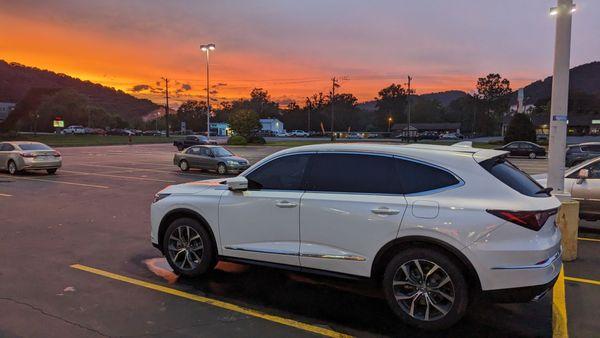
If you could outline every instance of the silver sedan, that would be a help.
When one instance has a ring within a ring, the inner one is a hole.
[[[215,170],[220,174],[237,173],[242,172],[250,166],[249,161],[243,158],[236,156],[226,149],[220,146],[208,145],[203,145],[201,146],[193,146],[183,150],[174,155],[173,163],[178,166],[179,166],[182,171],[186,171],[192,168],[196,168],[208,170]]]
[[[0,143],[0,170],[7,170],[12,176],[23,170],[45,170],[50,174],[54,174],[62,164],[61,154],[57,151],[44,144],[37,142],[14,141],[12,142],[4,142]]]

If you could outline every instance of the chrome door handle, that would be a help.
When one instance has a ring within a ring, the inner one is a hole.
[[[400,211],[400,210],[395,209],[391,209],[387,207],[380,207],[371,210],[372,213],[382,215],[395,215],[401,212]]]
[[[297,203],[294,203],[284,200],[276,203],[276,206],[282,208],[292,208],[297,206]]]

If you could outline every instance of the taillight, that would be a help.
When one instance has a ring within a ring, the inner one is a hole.
[[[61,153],[57,151],[54,151],[53,156],[56,157],[61,157]]]
[[[28,158],[32,158],[36,157],[36,155],[32,153],[22,153],[24,152],[20,153],[20,156],[23,157]]]
[[[549,209],[551,210],[533,211],[521,211],[499,210],[487,210],[487,212],[505,220],[509,221],[513,223],[535,231],[539,231],[544,225],[548,219],[548,218],[557,213],[557,209]]]

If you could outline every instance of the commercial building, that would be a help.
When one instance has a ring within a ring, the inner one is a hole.
[[[231,133],[230,127],[228,123],[222,122],[211,122],[210,125],[210,129],[211,135],[222,136],[229,136]]]
[[[4,102],[0,102],[0,123],[1,123],[7,118],[10,113],[14,108],[16,104],[17,103]]]
[[[271,118],[269,119],[260,119],[260,122],[262,126],[262,132],[265,133],[275,134],[284,132],[284,123],[279,120],[275,118]]]

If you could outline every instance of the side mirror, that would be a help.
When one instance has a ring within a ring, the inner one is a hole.
[[[589,170],[587,169],[580,169],[577,176],[579,180],[579,182],[581,182],[589,177]]]
[[[246,177],[242,176],[237,176],[235,177],[229,178],[226,180],[227,184],[229,190],[234,191],[243,191],[248,189],[248,181]]]

